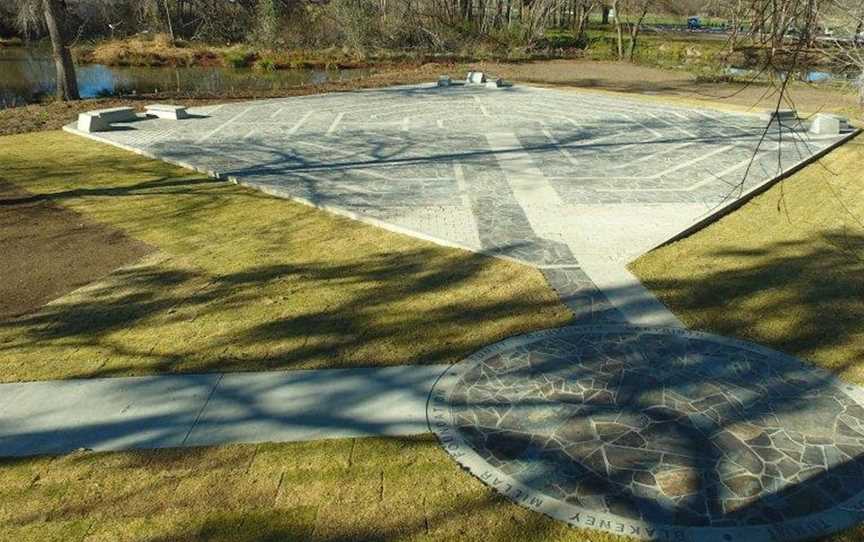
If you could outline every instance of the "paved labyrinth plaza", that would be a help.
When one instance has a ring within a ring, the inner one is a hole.
[[[116,124],[113,130],[87,136],[385,227],[445,244],[514,259],[539,268],[584,326],[529,335],[489,347],[449,369],[434,386],[426,415],[445,448],[479,478],[518,503],[579,526],[649,539],[704,540],[798,539],[833,531],[864,518],[864,503],[855,495],[864,488],[864,408],[859,403],[864,393],[798,361],[756,346],[676,329],[629,327],[622,324],[677,325],[677,320],[626,272],[626,263],[850,136],[812,136],[803,125],[766,128],[759,116],[706,109],[691,109],[607,95],[528,88],[438,87],[427,85],[230,104],[192,110],[187,120],[150,119]]]
[[[275,195],[296,199],[443,243],[510,257],[540,267],[571,308],[588,321],[615,321],[621,318],[591,284],[607,279],[610,262],[616,269],[742,194],[836,143],[839,137],[813,137],[806,132],[772,128],[753,157],[766,126],[759,116],[679,107],[598,94],[515,87],[500,89],[465,86],[442,88],[427,85],[230,104],[190,111],[201,117],[179,121],[155,119],[116,125],[121,129],[89,135],[93,138],[233,179]],[[597,284],[609,294],[611,285]]]

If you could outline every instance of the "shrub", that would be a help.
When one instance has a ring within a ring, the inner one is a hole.
[[[247,49],[236,48],[234,49],[230,49],[222,54],[227,65],[236,68],[242,68],[249,67],[256,60],[257,56],[255,52]]]
[[[276,62],[272,59],[268,58],[260,58],[254,62],[253,67],[254,71],[265,72],[272,72],[277,70],[277,66]]]

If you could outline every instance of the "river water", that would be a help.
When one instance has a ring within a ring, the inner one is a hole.
[[[266,91],[326,82],[360,78],[372,73],[370,69],[325,70],[295,69],[263,73],[246,68],[242,69],[214,67],[119,67],[90,64],[77,66],[77,75],[81,96],[87,98],[117,94],[146,93],[157,91],[174,91],[215,93],[242,91]],[[42,96],[53,93],[55,88],[55,69],[49,50],[23,47],[0,47],[0,108],[19,106],[36,101]]]

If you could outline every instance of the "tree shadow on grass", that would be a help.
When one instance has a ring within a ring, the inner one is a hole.
[[[780,242],[754,249],[725,249],[705,254],[706,258],[721,258],[719,266],[687,279],[647,278],[646,285],[666,303],[699,329],[757,342],[803,358],[823,355],[832,371],[863,381],[861,370],[864,364],[864,235],[843,231],[824,231],[806,239]],[[734,262],[725,268],[729,258],[734,258]]]
[[[794,308],[798,316],[771,345],[791,352],[833,348],[843,351],[843,362],[831,368],[839,372],[859,366],[864,354],[860,344],[850,344],[850,338],[860,332],[859,303],[862,286],[861,259],[835,247],[864,247],[864,237],[826,235],[817,243],[779,244],[759,251],[734,253],[735,257],[753,260],[752,265],[740,265],[734,270],[717,270],[702,278],[659,285],[672,291],[690,309],[715,308],[727,315],[729,307],[768,288],[778,289],[810,284],[771,301],[759,313],[731,314],[724,332],[740,336],[761,320]],[[298,275],[326,280],[377,284],[395,271],[407,278],[388,292],[374,287],[351,299],[334,303],[332,308],[307,315],[253,325],[232,339],[243,346],[287,337],[336,335],[338,347],[353,348],[366,337],[381,337],[382,329],[367,329],[364,311],[379,304],[385,305],[416,292],[434,290],[466,279],[481,269],[486,259],[462,255],[451,268],[431,270],[421,264],[431,256],[422,250],[410,256],[387,255],[359,264],[333,266],[320,262],[266,266],[208,280],[209,291],[182,296],[179,303],[205,309],[212,300],[228,297],[231,310],[259,298],[261,285]],[[436,521],[470,521],[471,512],[494,506],[501,500],[491,497],[473,502],[459,502],[425,518],[394,526],[366,522],[336,528],[328,534],[310,534],[308,523],[281,522],[264,528],[258,522],[267,520],[270,512],[232,512],[210,518],[195,533],[176,533],[194,539],[217,539],[225,532],[238,539],[269,540],[274,537],[331,540],[401,539],[424,535]],[[770,511],[782,505],[798,510],[816,510],[819,499],[842,498],[860,489],[864,474],[864,435],[857,435],[849,432],[845,458],[799,478],[774,492],[736,502],[735,517],[770,518]],[[736,438],[736,446],[757,446],[758,435],[744,442],[729,428],[743,424],[759,425],[769,410],[791,416],[808,414],[820,397],[836,394],[836,381],[830,377],[802,379],[797,370],[776,366],[777,378],[751,380],[769,390],[738,408],[732,408],[714,429],[725,439]],[[725,460],[721,450],[710,444],[700,431],[684,426],[674,430],[682,456],[704,470]],[[170,417],[138,420],[124,427],[114,423],[98,428],[102,435],[119,433],[134,437],[144,425],[157,426],[161,433],[157,439],[152,434],[140,442],[143,447],[171,440],[188,429],[187,421]],[[560,453],[540,455],[525,452],[537,443],[528,436],[514,433],[494,449],[500,460],[533,458],[539,465],[577,465],[572,456]],[[349,417],[312,421],[280,417],[259,408],[255,399],[238,390],[226,398],[239,408],[241,419],[267,419],[274,424],[317,423],[332,429],[357,423]],[[595,473],[586,479],[592,491],[614,496],[621,505],[621,488],[630,483],[632,472],[647,456],[637,454],[632,464],[601,476]],[[690,379],[663,382],[663,386],[685,396],[690,387],[703,384],[700,370],[719,379],[738,370],[714,358],[710,365],[690,372]],[[453,313],[436,311],[403,315],[413,325],[437,326],[456,319],[460,326],[469,326],[471,318],[459,316],[468,308],[456,305]],[[62,322],[57,328],[47,327],[38,340],[67,337],[88,332],[68,325],[78,317],[60,308],[44,323]],[[145,273],[134,277],[150,292],[192,278],[176,274]],[[484,303],[479,314],[500,315],[530,302],[522,300],[503,303]],[[286,366],[327,349],[307,344],[286,354]],[[54,428],[41,435],[18,435],[23,440],[36,437],[73,441],[76,431]],[[526,528],[540,539],[558,527],[537,515],[531,515],[536,524]],[[166,308],[140,299],[127,299],[130,305],[143,305],[143,316]],[[439,359],[455,351],[451,345],[436,344],[429,359]],[[669,428],[680,422],[659,411],[651,422]],[[637,494],[638,510],[654,510],[658,503]],[[660,383],[646,378],[638,393],[650,394]],[[427,392],[408,383],[394,381],[388,385],[401,385],[419,397]],[[155,392],[159,382],[134,384],[142,393]],[[588,402],[585,415],[608,406]],[[830,277],[833,284],[812,284],[813,277]],[[125,304],[106,306],[109,315]],[[676,520],[686,522],[688,505]],[[386,431],[384,426],[368,426],[369,431]],[[578,468],[590,471],[589,462]],[[370,399],[357,395],[358,403]],[[661,506],[657,514],[670,513]],[[214,371],[225,366],[214,362]]]
[[[453,361],[493,339],[506,337],[521,325],[515,317],[539,310],[561,310],[553,296],[517,299],[495,293],[501,285],[482,282],[475,283],[489,291],[451,294],[485,273],[492,259],[482,256],[453,250],[443,257],[440,249],[429,248],[397,253],[381,253],[346,263],[308,258],[301,262],[258,266],[223,275],[210,275],[193,268],[173,266],[165,259],[120,270],[104,282],[44,307],[38,313],[0,323],[0,332],[12,339],[0,347],[0,351],[10,358],[29,350],[37,354],[42,346],[94,347],[117,359],[110,366],[91,371],[71,371],[75,377],[113,376],[132,373],[280,369],[310,367],[303,362],[314,358],[318,366],[366,366]],[[124,366],[123,358],[150,359],[145,365]]]

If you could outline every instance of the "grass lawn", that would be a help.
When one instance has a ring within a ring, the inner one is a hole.
[[[566,324],[571,316],[538,270],[433,244],[386,231],[171,166],[61,132],[0,137],[0,179],[36,196],[3,199],[1,209],[38,200],[54,203],[153,247],[153,252],[136,262],[23,316],[0,321],[0,381],[191,372],[344,367],[453,362],[486,345],[512,335]],[[41,244],[33,242],[34,262]],[[41,265],[52,265],[42,254]]]
[[[854,382],[864,385],[864,181],[860,167],[864,160],[864,138],[859,137],[750,202],[745,207],[691,237],[642,256],[631,267],[636,274],[688,327],[749,340],[810,360]]]
[[[61,457],[0,461],[0,539],[19,542],[174,541],[206,540],[231,542],[387,540],[608,541],[626,539],[571,528],[506,501],[455,464],[431,436],[399,439],[352,439],[285,444],[241,445],[208,448],[118,453],[78,453]]]
[[[0,379],[11,380],[55,375],[134,374],[163,371],[402,363],[416,359],[454,359],[497,337],[564,323],[568,316],[538,274],[522,267],[446,249],[365,226],[58,133],[0,138],[0,178],[120,230],[156,249],[140,263],[23,318],[0,323]],[[572,529],[509,503],[459,468],[429,436],[409,439],[353,439],[298,443],[113,453],[78,453],[56,458],[0,459],[0,539],[21,541],[330,540],[624,541],[606,534]],[[690,327],[760,342],[803,357],[864,385],[864,184],[859,169],[864,160],[864,138],[858,138],[696,235],[641,257],[631,268]],[[855,528],[829,538],[837,542],[864,540],[864,528]],[[468,306],[478,323],[469,327],[460,316]],[[298,328],[319,329],[304,342]],[[55,152],[60,145],[79,155]]]
[[[624,542],[631,539],[600,532],[573,528],[511,503],[459,467],[430,435],[410,438],[376,438],[109,453],[80,452],[66,456],[0,460],[0,539],[21,542],[67,542],[126,541],[149,542],[206,541],[242,542],[416,540]],[[826,539],[835,542],[853,542],[864,538],[863,528],[853,528]]]

